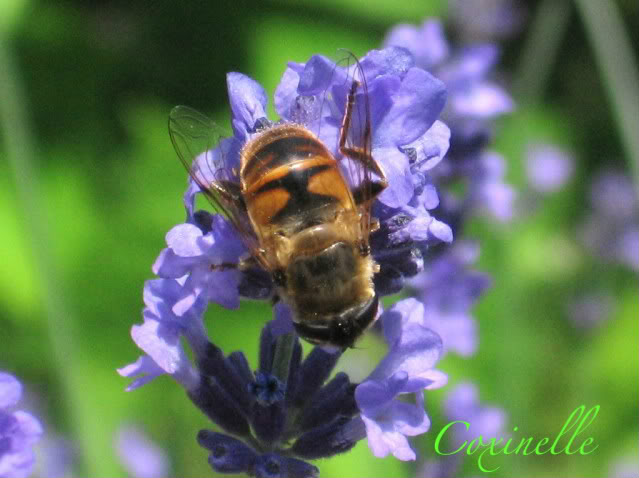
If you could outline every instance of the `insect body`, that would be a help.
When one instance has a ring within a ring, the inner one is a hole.
[[[378,299],[373,286],[373,276],[378,267],[371,256],[368,240],[372,227],[370,209],[373,198],[386,187],[386,179],[382,169],[370,154],[370,129],[368,117],[359,136],[361,144],[346,144],[356,92],[360,84],[354,80],[347,99],[338,145],[339,151],[356,165],[360,177],[353,186],[349,185],[334,155],[309,129],[296,123],[284,123],[264,129],[245,144],[240,153],[239,177],[234,181],[222,164],[213,165],[216,180],[205,181],[192,145],[202,127],[207,127],[209,120],[192,110],[177,106],[172,112],[169,123],[172,139],[178,153],[193,178],[215,206],[227,215],[238,230],[251,251],[252,260],[271,273],[279,297],[292,308],[295,328],[301,337],[312,343],[350,348],[355,341],[375,320],[378,310]],[[373,181],[372,172],[379,178]]]

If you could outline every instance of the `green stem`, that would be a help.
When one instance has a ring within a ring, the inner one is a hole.
[[[539,6],[531,24],[530,28],[515,75],[515,81],[513,85],[513,91],[517,98],[526,103],[537,103],[542,97],[562,40],[565,34],[571,10],[570,2],[563,0],[544,0]]]
[[[47,202],[42,194],[33,160],[34,156],[34,143],[29,130],[24,97],[19,78],[7,40],[0,31],[0,133],[3,137],[8,163],[25,216],[26,240],[35,260],[36,275],[39,279],[48,335],[53,353],[53,368],[62,387],[64,396],[60,402],[71,423],[72,432],[80,449],[79,457],[86,457],[82,450],[90,440],[86,421],[87,413],[99,416],[99,411],[86,409],[91,405],[79,366],[78,350],[74,343],[70,325],[74,322],[64,303],[61,282],[53,259],[47,251],[52,242],[48,233],[48,218],[44,213]],[[105,471],[88,462],[84,475],[103,476]],[[44,363],[46,357],[37,357],[39,362]]]
[[[615,1],[591,0],[574,0],[588,34],[609,99],[633,177],[636,190],[639,190],[639,72],[636,60],[617,5]]]
[[[283,383],[287,382],[288,378],[290,363],[295,343],[295,333],[291,332],[278,337],[276,343],[272,369],[273,375],[279,379]]]

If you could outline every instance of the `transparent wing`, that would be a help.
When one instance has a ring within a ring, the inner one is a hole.
[[[344,118],[339,136],[343,139],[344,145],[340,152],[344,157],[345,165],[353,193],[354,199],[360,214],[360,232],[363,243],[368,244],[372,223],[371,208],[375,198],[385,186],[386,180],[384,173],[380,165],[372,156],[372,145],[371,112],[368,87],[362,66],[352,53],[348,52],[346,58],[340,62],[345,64],[348,74],[348,92],[345,99]]]
[[[187,171],[216,212],[223,214],[234,226],[252,255],[265,266],[260,250],[258,241],[250,223],[242,195],[240,182],[235,173],[234,156],[240,153],[233,150],[234,144],[232,138],[225,138],[221,130],[210,118],[191,108],[184,106],[176,106],[169,114],[169,134],[177,155]]]
[[[181,162],[199,188],[212,205],[216,211],[229,216],[229,212],[225,206],[226,200],[220,197],[219,188],[215,187],[215,182],[225,168],[223,156],[225,156],[215,149],[221,149],[221,144],[224,138],[220,130],[214,122],[204,115],[193,109],[185,106],[176,106],[169,114],[169,134],[175,150]]]

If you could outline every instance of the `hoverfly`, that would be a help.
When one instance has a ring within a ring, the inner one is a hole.
[[[347,92],[337,145],[331,145],[338,153],[337,158],[315,132],[296,122],[284,122],[262,127],[243,145],[239,154],[239,168],[230,166],[227,156],[229,148],[217,140],[216,127],[207,117],[187,107],[177,106],[170,112],[169,131],[175,150],[195,183],[217,211],[223,213],[236,229],[250,252],[250,258],[239,263],[239,269],[256,264],[271,274],[277,296],[291,307],[295,329],[300,337],[311,343],[342,348],[352,347],[355,341],[376,319],[378,312],[378,298],[373,285],[373,275],[380,270],[370,254],[369,235],[379,225],[371,216],[372,201],[387,185],[385,173],[371,153],[371,130],[367,86],[361,65],[355,60],[356,65],[347,76]],[[356,107],[356,100],[364,103]]]

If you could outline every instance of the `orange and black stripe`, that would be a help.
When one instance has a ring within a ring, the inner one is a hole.
[[[277,137],[257,150],[253,155],[247,158],[241,173],[245,185],[244,194],[250,214],[257,224],[263,226],[296,222],[302,227],[322,221],[322,215],[326,214],[327,208],[351,208],[353,204],[351,193],[337,165],[336,161],[320,141],[309,135],[289,135]]]
[[[259,178],[276,168],[287,165],[293,162],[302,160],[316,156],[326,156],[328,152],[325,147],[314,138],[301,136],[283,136],[275,139],[271,142],[258,149],[251,157],[247,158],[242,171],[243,177],[247,184],[253,183]]]

